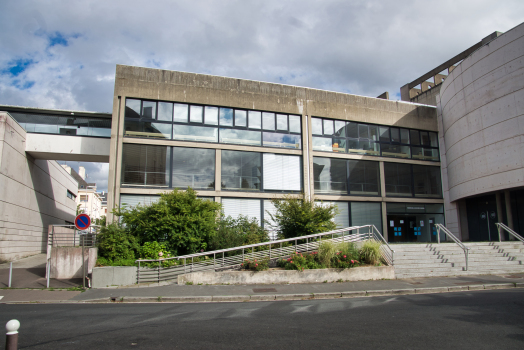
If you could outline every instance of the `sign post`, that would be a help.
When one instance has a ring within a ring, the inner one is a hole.
[[[75,219],[75,227],[79,230],[84,231],[90,228],[91,222],[89,215],[85,214],[79,214]],[[82,257],[83,282],[83,287],[85,290],[85,260],[84,253],[85,237],[83,233],[80,237],[81,241]]]

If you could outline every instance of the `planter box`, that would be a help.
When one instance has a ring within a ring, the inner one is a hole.
[[[394,267],[390,266],[370,267],[359,267],[347,269],[319,269],[299,271],[293,270],[274,270],[254,272],[255,271],[236,271],[214,272],[197,272],[178,276],[178,284],[184,284],[189,281],[195,284],[270,284],[287,284],[310,283],[335,282],[339,280],[348,281],[374,280],[385,279],[395,279]]]

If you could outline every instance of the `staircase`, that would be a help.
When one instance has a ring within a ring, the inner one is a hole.
[[[394,265],[396,278],[407,278],[441,276],[453,276],[499,274],[524,273],[524,243],[516,241],[509,242],[497,242],[465,243],[466,247],[470,248],[468,271],[465,270],[465,253],[456,243],[426,244],[395,244],[391,246],[394,251]]]

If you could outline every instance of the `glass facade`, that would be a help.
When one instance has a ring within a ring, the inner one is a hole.
[[[387,203],[387,221],[388,225],[387,229],[389,242],[397,243],[412,242],[437,242],[437,232],[435,224],[445,224],[444,219],[444,211],[443,204],[396,203]]]
[[[440,173],[440,167],[434,166],[416,165],[385,162],[384,165],[386,196],[401,197],[439,198],[442,198],[442,187]]]
[[[123,144],[122,183],[124,185],[159,187],[169,187],[170,153],[170,147],[164,146],[138,145],[132,144]]]
[[[173,159],[172,182],[172,188],[185,188],[190,187],[194,189],[215,189],[215,150],[211,149],[183,148],[181,147],[173,147]]]
[[[352,122],[312,117],[313,150],[318,151],[357,154],[420,160],[439,161],[438,142],[437,133],[417,130]]]
[[[301,149],[301,137],[300,116],[259,111],[220,107],[144,100],[127,98],[125,112],[124,135],[128,137],[153,138],[186,141],[219,143],[284,148]]]
[[[111,119],[107,118],[65,116],[12,112],[8,113],[23,127],[26,132],[33,133],[55,134],[59,135],[100,137],[111,138]]]

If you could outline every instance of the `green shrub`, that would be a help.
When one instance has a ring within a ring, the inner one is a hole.
[[[373,240],[368,240],[364,242],[360,249],[360,259],[366,263],[373,265],[377,265],[380,264],[381,258],[380,249],[381,243]]]
[[[290,258],[286,259],[281,259],[278,264],[279,266],[283,267],[287,270],[295,270],[302,271],[306,269],[317,269],[326,268],[326,266],[321,264],[318,260],[318,252],[313,252],[309,254],[295,253]]]
[[[270,259],[267,258],[263,259],[255,259],[251,260],[249,259],[245,259],[244,263],[241,264],[241,268],[243,269],[255,271],[260,271],[267,270],[269,267],[269,260]]]
[[[96,265],[97,267],[104,266],[136,266],[137,264],[135,259],[120,259],[110,260],[106,258],[100,256],[97,260]]]
[[[120,217],[126,228],[132,235],[138,237],[139,243],[154,242],[165,243],[168,251],[181,255],[192,253],[207,249],[208,243],[216,233],[217,224],[216,219],[222,206],[215,202],[197,198],[196,191],[189,188],[184,191],[176,189],[171,192],[162,194],[159,201],[148,206],[139,205],[130,209],[122,208],[113,212]]]
[[[332,262],[335,257],[337,250],[336,244],[330,241],[326,241],[320,243],[318,251],[318,259],[320,263],[328,268],[331,267]]]
[[[107,260],[113,262],[127,260],[134,260],[139,247],[136,237],[130,233],[118,223],[114,223],[101,227],[100,232],[97,238],[98,242],[98,256]]]
[[[278,238],[283,239],[290,238],[334,230],[337,225],[332,221],[337,213],[337,209],[335,205],[323,206],[317,203],[301,198],[294,198],[289,196],[284,199],[273,199],[271,201],[277,211],[273,214],[268,212],[271,218],[274,223],[273,227],[277,232]]]
[[[209,246],[209,250],[217,250],[252,244],[260,243],[269,241],[269,237],[267,231],[260,226],[256,218],[249,219],[249,217],[241,216],[236,219],[234,219],[230,216],[220,218],[217,224],[217,233],[210,239]],[[229,255],[236,253],[237,252],[230,252]]]
[[[172,257],[171,253],[169,252],[165,243],[159,243],[155,241],[153,242],[146,242],[139,250],[140,258],[149,260],[164,259]],[[162,261],[162,266],[167,267],[172,266],[177,264],[177,260],[173,259]],[[154,267],[158,267],[158,263],[154,262],[145,262],[140,265]]]

